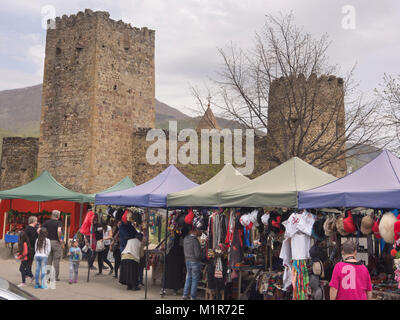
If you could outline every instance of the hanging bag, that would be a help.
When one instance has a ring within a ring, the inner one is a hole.
[[[97,252],[101,252],[105,250],[104,241],[102,240],[98,240],[96,243],[96,249],[95,251]]]

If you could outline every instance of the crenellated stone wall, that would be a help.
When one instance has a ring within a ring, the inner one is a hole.
[[[270,161],[269,169],[274,168],[282,162],[296,155],[316,167],[323,165],[321,169],[338,177],[346,176],[347,166],[342,153],[345,147],[345,116],[343,79],[332,76],[317,76],[313,73],[308,79],[303,75],[281,78],[272,82],[269,94],[267,148]],[[337,160],[323,167],[324,162],[333,158]],[[310,163],[317,155],[318,161]]]
[[[8,138],[3,138],[2,154],[0,166],[0,190],[5,190],[21,186],[31,181],[36,176],[38,145],[38,138],[6,137]]]
[[[77,14],[56,19],[56,28],[47,30],[46,52],[42,99],[42,108],[38,163],[38,172],[48,169],[60,183],[75,191],[89,193],[104,189],[126,176],[132,176],[131,158],[132,152],[132,127],[154,127],[155,117],[155,89],[154,50],[155,32],[146,28],[139,29],[123,22],[110,19],[108,12],[94,12],[88,9]]]

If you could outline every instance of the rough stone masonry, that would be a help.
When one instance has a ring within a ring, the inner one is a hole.
[[[68,188],[81,192],[90,193],[105,189],[125,176],[132,176],[132,129],[142,127],[153,128],[155,120],[155,85],[154,52],[155,32],[146,28],[135,28],[123,22],[110,19],[108,12],[94,12],[88,9],[77,14],[56,19],[56,28],[47,30],[46,51],[42,100],[42,107],[38,162],[38,172],[48,169],[55,178]]]

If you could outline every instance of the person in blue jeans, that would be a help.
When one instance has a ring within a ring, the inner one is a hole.
[[[41,228],[39,232],[38,237],[35,244],[35,252],[34,259],[36,263],[35,282],[35,288],[47,289],[47,286],[45,285],[45,281],[47,262],[51,249],[51,243],[49,238],[47,238],[47,228]],[[39,279],[41,279],[41,284],[39,283]]]
[[[183,300],[189,300],[189,289],[190,291],[190,299],[195,300],[197,296],[197,288],[201,273],[201,246],[198,238],[202,233],[200,230],[194,229],[184,238],[184,252],[187,272],[183,295]]]
[[[77,283],[79,266],[80,262],[82,259],[82,252],[80,248],[79,247],[79,243],[77,239],[73,239],[71,243],[72,243],[72,247],[70,248],[68,253],[69,259],[69,284],[76,283]]]

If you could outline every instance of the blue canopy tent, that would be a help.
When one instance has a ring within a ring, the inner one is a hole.
[[[171,165],[157,176],[147,182],[135,187],[116,192],[97,194],[95,198],[95,205],[109,205],[130,206],[152,208],[167,208],[167,194],[170,193],[177,192],[199,186],[182,174],[174,165]],[[147,267],[146,269],[145,298],[147,300]],[[165,240],[167,239],[168,217],[168,209],[167,211]],[[148,242],[147,240],[146,261],[147,266],[148,252]],[[149,231],[147,222],[147,232]],[[147,211],[147,220],[148,218],[148,209]]]
[[[167,194],[181,191],[198,186],[199,185],[195,183],[182,174],[174,165],[171,165],[157,176],[147,182],[132,188],[126,189],[121,191],[96,194],[95,201],[95,205],[110,205],[131,206],[153,208],[167,208]]]
[[[308,208],[342,207],[347,208],[356,207],[379,208],[400,208],[400,159],[385,149],[381,154],[361,168],[346,176],[333,182],[327,184],[310,190],[299,192],[299,208],[303,209]]]

